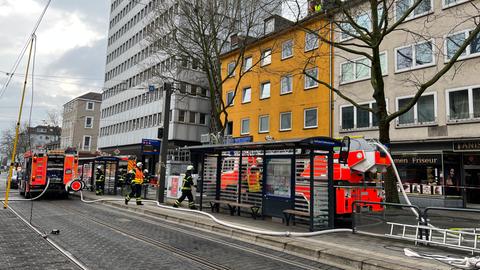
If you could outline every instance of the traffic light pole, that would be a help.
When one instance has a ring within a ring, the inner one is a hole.
[[[157,198],[158,203],[164,203],[165,184],[167,159],[168,145],[168,141],[170,118],[170,109],[172,89],[172,84],[164,82],[163,88],[165,93],[164,99],[163,122],[163,135],[161,139],[160,160],[160,173],[158,181]]]

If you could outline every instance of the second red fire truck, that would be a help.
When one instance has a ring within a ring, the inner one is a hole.
[[[70,153],[63,150],[58,150],[46,151],[37,150],[33,151],[28,151],[24,156],[23,176],[19,184],[19,193],[27,197],[32,196],[32,192],[37,194],[44,191],[48,184],[48,191],[57,193],[65,196],[69,195],[65,187],[65,186],[77,178],[78,164],[78,156],[75,152]]]

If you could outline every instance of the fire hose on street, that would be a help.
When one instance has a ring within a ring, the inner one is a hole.
[[[217,224],[230,228],[257,234],[270,236],[293,237],[309,237],[341,232],[352,232],[352,229],[340,228],[342,229],[332,229],[313,232],[303,232],[277,231],[261,230],[248,227],[221,220],[209,213],[196,210],[177,208],[161,204],[157,201],[153,200],[144,200],[144,202],[155,203],[158,207],[166,209],[198,214],[202,215],[207,217]],[[463,269],[480,269],[480,257],[472,257],[456,258],[440,255],[418,253],[410,249],[405,248],[404,251],[405,255],[409,257],[420,258],[435,260],[456,267]],[[377,142],[371,142],[385,153],[390,160],[402,195],[408,205],[412,205],[405,191],[397,168],[390,154],[385,146]],[[125,199],[104,199],[88,200],[84,199],[81,188],[74,188],[74,191],[79,191],[80,195],[81,201],[88,204],[109,201],[122,201]],[[12,201],[28,201],[35,200],[43,196],[48,187],[48,181],[47,186],[43,192],[34,198],[28,199],[12,199]],[[71,185],[78,184],[78,179],[70,183],[66,188],[70,188]],[[412,209],[413,213],[420,219],[423,221],[423,217],[419,217],[418,213]],[[437,228],[432,225],[427,224],[433,228]]]

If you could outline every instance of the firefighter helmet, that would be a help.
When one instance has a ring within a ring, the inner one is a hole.
[[[103,166],[99,165],[98,164],[97,169],[101,169],[102,167]]]
[[[148,174],[148,170],[146,168],[143,172],[146,174]]]
[[[193,165],[188,165],[187,167],[187,171],[190,171],[194,169]]]
[[[142,167],[143,166],[142,162],[138,162],[136,165],[138,166],[136,167]]]

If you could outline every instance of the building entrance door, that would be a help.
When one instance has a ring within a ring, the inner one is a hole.
[[[466,165],[464,166],[465,174],[466,197],[466,202],[470,204],[480,204],[480,165]]]

